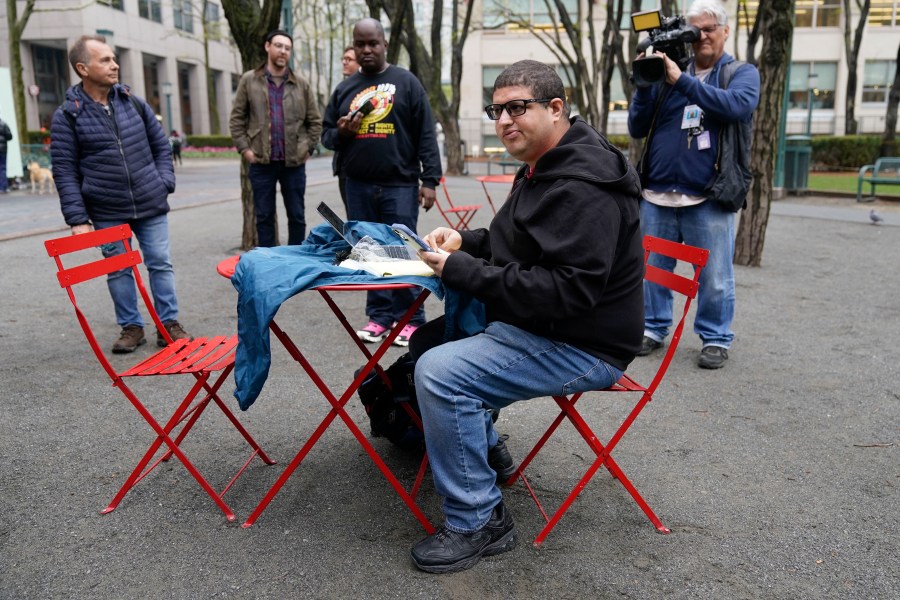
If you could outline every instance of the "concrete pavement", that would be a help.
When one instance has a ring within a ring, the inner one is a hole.
[[[341,422],[337,421],[251,529],[228,523],[178,463],[167,464],[138,485],[112,514],[99,514],[154,436],[94,362],[41,243],[58,232],[0,240],[2,265],[0,363],[0,598],[479,598],[895,598],[900,596],[900,543],[898,433],[900,425],[900,311],[897,263],[900,235],[894,206],[878,203],[886,224],[868,225],[868,208],[849,200],[793,198],[773,204],[761,269],[738,267],[736,340],[726,368],[710,372],[695,368],[700,342],[689,330],[659,392],[613,454],[672,533],[659,536],[618,483],[602,472],[594,479],[539,550],[529,544],[543,522],[521,486],[503,492],[520,532],[520,547],[457,575],[432,576],[414,570],[407,551],[424,534]],[[211,202],[174,209],[170,218],[183,324],[196,335],[235,331],[235,291],[215,273],[216,262],[232,254],[240,239],[242,208],[220,165],[196,165],[197,195]],[[328,409],[315,387],[277,345],[270,377],[257,404],[239,417],[280,465],[269,467],[254,464],[225,497],[243,521]],[[361,361],[318,296],[302,294],[285,305],[277,316],[332,387],[344,384]],[[242,460],[243,447],[212,412],[199,423],[184,451],[220,487]],[[559,501],[587,465],[588,450],[567,428],[529,475],[551,502]],[[505,409],[499,422],[514,456],[520,458],[552,416],[552,404],[544,398]],[[102,285],[86,294],[85,306],[96,315],[101,344],[110,345],[117,333],[108,296]],[[620,401],[594,395],[581,401],[601,436],[609,435],[613,420],[623,416]],[[334,181],[312,177],[306,205],[341,206]],[[403,480],[410,482],[418,462],[375,439],[375,445]],[[469,177],[448,180],[456,202],[482,201],[480,185]],[[420,504],[434,523],[440,520],[440,504],[429,481],[425,483]],[[354,323],[363,321],[361,295],[347,294],[338,301]],[[158,413],[169,397],[142,380],[138,386]],[[630,372],[647,379],[659,359],[636,359]],[[148,344],[134,356],[113,358],[119,368],[153,352]],[[441,223],[434,209],[420,218],[422,231]],[[364,424],[362,405],[354,397],[347,406],[355,419]],[[485,204],[474,223],[487,224],[490,212]],[[429,299],[429,315],[440,314],[441,304]]]

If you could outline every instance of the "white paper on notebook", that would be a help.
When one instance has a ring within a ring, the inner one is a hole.
[[[348,259],[341,262],[339,266],[343,268],[366,271],[378,277],[399,276],[437,276],[434,272],[427,264],[420,260],[410,260],[360,261]]]

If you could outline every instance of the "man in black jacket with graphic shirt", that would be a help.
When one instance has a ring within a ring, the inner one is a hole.
[[[405,225],[415,232],[420,205],[428,210],[435,202],[435,188],[441,179],[441,165],[433,118],[427,94],[419,81],[409,71],[386,63],[387,44],[381,22],[367,17],[359,21],[353,29],[353,45],[360,71],[341,82],[334,92],[326,109],[323,125],[323,145],[341,153],[341,167],[345,178],[348,217],[353,220]],[[416,292],[405,290],[368,292],[366,311],[369,323],[356,333],[365,342],[378,342],[385,338],[393,324],[401,318],[415,299]],[[424,309],[420,309],[396,339],[395,345],[406,346],[413,331],[425,321]]]

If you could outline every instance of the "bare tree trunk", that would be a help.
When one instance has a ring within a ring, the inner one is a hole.
[[[895,75],[894,80],[888,96],[888,102],[885,120],[885,130],[880,152],[880,156],[898,156],[898,151],[895,140],[896,136],[896,129],[898,117],[898,104],[900,104],[900,48],[898,46]]]
[[[244,251],[250,250],[257,245],[258,241],[255,218],[255,210],[253,200],[253,194],[248,175],[249,163],[242,158],[240,162],[240,169],[241,175],[240,179],[241,189],[243,222],[242,227],[242,232],[240,249]],[[279,243],[278,229],[276,219],[275,236],[275,243]]]
[[[16,119],[15,127],[17,128],[16,139],[17,143],[22,144],[27,130],[27,125],[25,95],[25,88],[22,76],[23,70],[21,55],[21,37],[34,8],[35,0],[27,0],[20,19],[17,15],[17,0],[7,0],[6,7],[9,37],[8,45],[9,49],[13,99]]]
[[[210,130],[212,134],[219,134],[221,129],[217,98],[217,91],[215,88],[213,75],[209,60],[209,43],[210,39],[218,39],[219,31],[210,31],[210,24],[207,20],[207,10],[208,0],[203,0],[202,6],[201,23],[203,31],[204,68],[207,87],[207,104],[210,117]]]
[[[768,3],[760,3],[757,19],[760,23],[759,32],[763,42],[758,68],[760,73],[760,103],[755,113],[751,159],[751,169],[754,179],[747,198],[747,206],[742,213],[736,239],[734,263],[746,266],[760,266],[773,191],[773,182],[776,156],[771,147],[772,141],[778,139],[787,69],[793,34],[792,16],[794,5],[793,0],[773,0]]]
[[[607,2],[606,23],[603,34],[603,43],[600,60],[600,87],[602,102],[598,121],[595,126],[601,133],[605,134],[608,126],[610,98],[611,92],[611,81],[617,62],[617,54],[622,50],[623,38],[618,25],[621,20],[624,7],[623,0],[616,0]],[[593,19],[593,13],[589,10],[588,18]]]
[[[851,41],[851,0],[843,0],[844,10],[844,30],[843,34],[845,55],[848,67],[848,73],[846,91],[845,118],[845,135],[851,135],[856,134],[858,129],[858,123],[855,117],[856,95],[858,83],[858,55],[870,8],[871,0],[855,0],[856,5],[859,9],[858,22]]]
[[[644,138],[639,138],[629,137],[628,158],[633,165],[637,166],[644,148]],[[624,70],[624,56],[620,56],[619,59],[620,72],[623,79],[623,88],[626,98],[631,99],[634,92],[634,87],[630,79],[627,75],[631,73],[630,61],[628,70]],[[633,32],[629,35],[628,46],[628,58],[632,62],[637,53],[638,33]],[[642,10],[641,5],[641,0],[633,0],[632,5],[633,12],[639,12]]]

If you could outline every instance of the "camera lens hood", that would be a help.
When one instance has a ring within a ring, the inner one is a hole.
[[[632,64],[633,78],[634,84],[638,87],[649,87],[664,80],[666,74],[665,63],[662,57],[653,55],[635,59]]]

